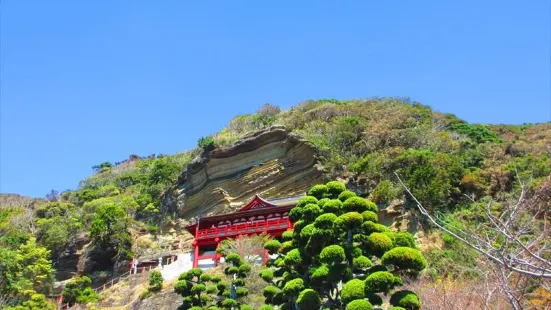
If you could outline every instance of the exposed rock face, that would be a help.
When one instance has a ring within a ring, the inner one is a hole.
[[[199,215],[203,216],[233,211],[246,203],[256,194],[268,199],[305,193],[311,186],[322,182],[323,172],[314,146],[308,142],[295,135],[291,134],[283,127],[278,126],[254,133],[240,140],[230,147],[213,150],[204,154],[190,163],[180,177],[177,186],[166,194],[165,205],[166,211],[177,214],[181,217],[188,219]]]

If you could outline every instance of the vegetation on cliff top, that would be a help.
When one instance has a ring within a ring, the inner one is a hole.
[[[97,269],[110,268],[115,261],[126,259],[141,251],[131,236],[143,231],[157,232],[160,223],[171,216],[163,212],[162,203],[163,193],[174,184],[186,165],[203,150],[229,146],[250,133],[275,125],[285,126],[289,131],[300,135],[317,147],[322,157],[328,179],[342,178],[355,193],[373,200],[380,208],[397,199],[406,198],[406,207],[410,206],[409,198],[397,184],[393,173],[398,172],[418,199],[432,210],[445,213],[449,220],[467,224],[477,220],[478,205],[470,200],[485,201],[492,199],[499,209],[502,203],[518,194],[519,189],[514,177],[521,178],[532,191],[550,174],[551,124],[499,125],[469,124],[450,114],[442,114],[416,102],[392,98],[360,100],[328,100],[306,101],[288,110],[280,110],[277,106],[263,105],[257,113],[237,116],[219,133],[199,139],[197,149],[175,155],[141,157],[133,155],[121,163],[104,162],[94,166],[95,174],[80,183],[78,190],[49,193],[47,201],[22,202],[18,199],[2,200],[0,204],[0,251],[4,258],[0,263],[0,270],[9,270],[10,280],[0,282],[2,297],[10,304],[40,302],[29,290],[35,293],[48,293],[52,278],[48,267],[33,268],[43,273],[38,282],[26,283],[25,266],[34,266],[20,263],[30,245],[45,258],[36,262],[41,266],[51,260],[55,263],[82,232],[90,235],[92,256],[98,260]],[[428,271],[436,276],[463,273],[452,262],[460,261],[466,264],[475,264],[475,259],[461,245],[444,237],[445,247],[427,252],[429,262],[435,261]]]

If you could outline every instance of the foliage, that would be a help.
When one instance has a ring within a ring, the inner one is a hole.
[[[266,248],[278,255],[276,261],[281,259],[284,264],[268,264],[268,269],[261,271],[261,277],[271,284],[264,290],[265,302],[286,309],[294,309],[298,305],[302,310],[304,305],[310,309],[320,309],[317,297],[326,299],[325,307],[330,309],[349,308],[354,309],[372,304],[366,298],[377,304],[381,303],[380,293],[387,294],[395,287],[403,284],[400,276],[403,272],[416,273],[425,268],[427,262],[418,250],[408,247],[395,247],[393,240],[395,236],[385,226],[368,220],[377,220],[376,216],[369,213],[364,217],[358,212],[377,212],[377,206],[368,200],[356,196],[348,197],[343,203],[336,198],[347,189],[339,182],[331,182],[326,185],[328,189],[324,196],[331,199],[323,202],[323,209],[329,208],[333,213],[323,213],[315,210],[322,210],[315,202],[320,200],[312,196],[302,197],[297,205],[290,213],[294,214],[296,220],[290,248],[277,246],[272,240],[266,244]],[[399,238],[400,245],[410,242],[414,238],[404,233]],[[317,194],[322,187],[318,186],[309,192]],[[382,257],[381,260],[370,261],[369,257]],[[339,281],[345,283],[341,291],[338,285]],[[388,271],[384,265],[391,267]]]
[[[218,277],[212,277],[203,273],[200,268],[194,268],[180,275],[177,282],[174,286],[174,291],[184,297],[184,300],[181,309],[192,309],[197,306],[200,309],[214,307],[229,309],[242,306],[247,309],[247,304],[242,303],[242,299],[248,295],[248,289],[246,288],[244,279],[249,275],[251,268],[240,256],[235,253],[231,253],[226,256],[226,261],[229,265],[225,267],[224,272],[230,281],[225,281]]]
[[[41,294],[31,293],[31,297],[16,306],[10,307],[5,308],[5,310],[55,310],[56,308],[55,304],[47,300],[45,295]]]
[[[86,304],[86,303],[98,301],[100,296],[90,287],[92,282],[90,278],[86,276],[82,276],[73,279],[66,284],[62,292],[63,302],[71,304],[78,303]]]
[[[130,235],[127,229],[128,225],[128,219],[125,210],[121,207],[111,202],[107,202],[106,204],[100,206],[96,212],[95,218],[91,225],[90,236],[95,246],[110,257],[125,257],[128,253],[130,245]]]
[[[215,146],[215,142],[213,138],[209,136],[210,137],[201,137],[198,141],[198,147],[208,151],[209,150],[213,149]]]
[[[156,270],[155,270],[150,273],[150,274],[148,278],[149,290],[149,291],[153,292],[157,292],[161,290],[163,285],[163,278],[160,271]]]

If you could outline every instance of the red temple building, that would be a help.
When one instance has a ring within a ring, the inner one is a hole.
[[[209,265],[213,264],[216,266],[220,262],[221,256],[215,251],[224,239],[233,238],[246,235],[256,235],[264,233],[268,234],[274,237],[280,237],[284,231],[292,229],[293,225],[288,216],[289,211],[295,206],[297,201],[303,195],[285,198],[270,200],[265,200],[256,194],[253,199],[243,207],[235,212],[226,214],[198,218],[196,223],[186,227],[186,230],[193,234],[195,238],[192,244],[194,248],[193,257],[193,268],[198,267],[205,262]],[[263,260],[266,261],[268,256],[264,250],[263,256]]]

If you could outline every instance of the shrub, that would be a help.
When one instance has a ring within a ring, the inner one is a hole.
[[[378,211],[378,209],[376,205],[372,202],[360,197],[353,197],[349,198],[344,202],[342,207],[345,212],[356,212],[361,213],[365,211],[379,212]]]
[[[421,308],[421,304],[419,299],[417,295],[413,292],[408,290],[403,290],[394,293],[390,299],[390,303],[394,306],[402,307],[407,310],[417,310]]]
[[[368,235],[375,232],[383,233],[386,232],[390,232],[390,229],[385,226],[381,224],[376,223],[369,221],[365,221],[362,225],[362,229],[363,229],[365,234]]]
[[[243,304],[240,306],[240,310],[254,310],[253,307],[250,306],[245,304]],[[209,310],[213,310],[215,309],[209,308]]]
[[[372,262],[371,261],[368,257],[364,256],[360,256],[353,259],[353,267],[357,270],[365,270],[371,267],[372,266]]]
[[[273,306],[269,305],[264,305],[260,307],[259,310],[274,310]]]
[[[215,142],[213,138],[209,136],[207,137],[201,137],[198,141],[198,147],[208,151],[213,149],[215,146]]]
[[[297,303],[301,310],[318,310],[321,304],[321,300],[317,292],[312,289],[304,289],[299,295],[297,301]]]
[[[320,207],[316,204],[309,204],[302,208],[303,213],[302,216],[303,220],[305,220],[309,222],[311,222],[318,216],[322,213],[322,211]]]
[[[304,283],[302,279],[298,278],[288,281],[283,288],[283,293],[288,296],[295,296],[299,294],[304,288]]]
[[[332,228],[335,221],[336,221],[337,217],[335,214],[331,213],[324,213],[316,218],[314,222],[314,226],[319,229],[330,229]]]
[[[274,239],[272,239],[265,243],[264,248],[265,249],[270,253],[268,254],[274,254],[278,252],[282,245],[278,240]]]
[[[288,231],[283,232],[281,237],[284,241],[288,241],[292,240],[293,236],[293,232],[292,230],[288,230]]]
[[[163,278],[160,271],[156,270],[155,270],[150,273],[150,274],[148,278],[149,290],[152,292],[156,292],[161,290],[162,288],[163,282]]]
[[[394,243],[395,247],[405,247],[416,248],[416,246],[414,236],[407,232],[399,232],[394,235]]]
[[[371,211],[365,211],[361,213],[361,214],[364,219],[364,221],[370,221],[376,223],[378,222],[378,216],[375,212]]]
[[[318,200],[321,199],[327,194],[328,190],[327,186],[322,184],[321,184],[313,186],[308,192],[308,195],[311,196],[316,197]]]
[[[324,204],[331,199],[327,198],[323,198],[318,201],[318,207],[319,205],[322,209],[324,205]]]
[[[381,257],[384,253],[393,248],[393,241],[388,236],[383,233],[374,232],[369,235],[366,240],[366,246],[368,253],[369,253],[378,257]]]
[[[413,271],[418,272],[426,268],[427,263],[425,258],[419,250],[406,247],[397,247],[390,250],[383,255],[381,259],[382,264],[387,266],[391,265],[400,270],[409,270]]]
[[[301,198],[297,201],[296,207],[301,208],[307,205],[308,204],[316,204],[318,203],[318,199],[312,196],[305,196]]]
[[[328,198],[334,199],[338,198],[338,197],[342,192],[346,190],[346,189],[345,185],[341,182],[337,181],[331,181],[326,184],[328,191]]]
[[[320,256],[320,260],[325,263],[331,265],[340,263],[345,260],[346,256],[344,250],[341,246],[337,245],[331,245],[326,247],[321,251]]]
[[[285,257],[284,260],[286,266],[289,266],[298,265],[302,263],[302,258],[299,249],[294,249],[290,251],[289,251]]]
[[[365,282],[356,278],[345,283],[341,292],[341,296],[342,300],[344,303],[348,303],[352,301],[357,299],[361,299],[365,298]]]
[[[347,200],[349,198],[354,197],[357,195],[353,192],[348,190],[345,190],[339,194],[338,199],[339,200],[343,202]]]
[[[365,282],[365,286],[366,294],[373,293],[378,293],[387,292],[391,290],[398,285],[402,285],[402,282],[400,278],[395,276],[391,273],[387,271],[379,271],[371,274],[366,278]]]
[[[142,300],[147,298],[151,296],[151,291],[149,289],[145,289],[141,292],[140,296],[140,300],[141,298]]]
[[[396,198],[397,194],[391,182],[387,180],[383,180],[377,185],[371,194],[371,199],[376,203],[380,204],[384,204],[390,202],[394,199]]]
[[[347,304],[346,309],[347,310],[373,310],[373,307],[369,301],[365,300],[354,300]]]
[[[331,199],[333,200],[328,200],[323,206],[323,212],[326,213],[331,213],[338,214],[342,211],[342,207],[343,203],[340,200],[336,199]]]

